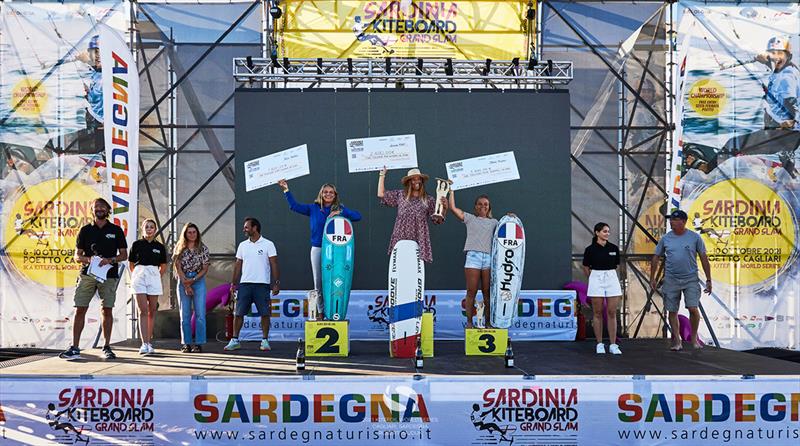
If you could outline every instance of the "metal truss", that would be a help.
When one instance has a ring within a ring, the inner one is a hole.
[[[423,87],[453,85],[483,88],[523,88],[542,85],[567,85],[573,78],[573,63],[568,61],[507,60],[495,61],[488,59],[484,61],[469,61],[446,59],[397,59],[393,58],[377,59],[268,59],[247,57],[233,59],[233,75],[236,81],[245,82],[245,87],[257,87],[256,82],[291,84],[293,88],[304,83],[307,87],[338,85],[351,87],[389,84],[396,86]]]

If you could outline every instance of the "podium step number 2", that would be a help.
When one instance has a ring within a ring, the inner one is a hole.
[[[306,357],[324,356],[347,357],[349,354],[349,321],[305,321],[305,333]]]
[[[505,354],[508,343],[508,329],[480,329],[474,328],[472,329],[466,329],[465,338],[465,352],[467,356],[501,356]]]

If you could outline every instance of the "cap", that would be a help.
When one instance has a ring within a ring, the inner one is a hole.
[[[788,36],[780,35],[779,36],[775,36],[770,39],[767,44],[767,51],[783,51],[790,52],[791,49]]]
[[[90,40],[88,44],[88,49],[99,49],[99,35],[94,35]]]
[[[687,215],[684,211],[677,209],[666,215],[667,218],[671,219],[675,219],[688,220],[688,216]]]

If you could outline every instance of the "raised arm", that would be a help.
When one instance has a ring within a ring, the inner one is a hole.
[[[377,196],[380,200],[384,197],[385,191],[385,178],[387,171],[386,167],[385,167],[380,171],[379,176],[377,191]]]
[[[288,203],[291,210],[297,213],[308,216],[310,215],[312,210],[313,206],[309,204],[302,204],[297,202],[290,191],[286,180],[279,180],[277,184],[281,189]]]
[[[453,190],[450,191],[449,200],[449,207],[450,209],[457,218],[462,221],[464,220],[464,211],[457,207],[455,203],[454,192]]]

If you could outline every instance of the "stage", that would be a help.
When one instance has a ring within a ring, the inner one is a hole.
[[[568,342],[513,342],[516,368],[506,369],[502,357],[465,357],[463,341],[436,341],[434,358],[425,358],[423,370],[415,370],[412,359],[393,359],[388,356],[388,342],[370,341],[352,341],[350,356],[345,358],[307,358],[304,375],[358,375],[408,377],[416,374],[436,376],[527,375],[567,376],[650,375],[687,375],[704,376],[727,375],[800,375],[800,364],[753,354],[711,347],[695,350],[689,347],[680,352],[669,352],[667,339],[626,339],[619,341],[624,355],[596,355],[594,341]],[[204,352],[199,354],[181,353],[178,340],[155,340],[156,355],[143,356],[138,354],[139,341],[128,341],[114,345],[117,360],[103,360],[100,348],[82,350],[82,360],[68,361],[59,359],[56,352],[49,352],[0,364],[4,376],[50,377],[113,376],[177,376],[236,377],[274,375],[281,376],[297,374],[295,367],[296,342],[271,341],[272,351],[266,352],[258,351],[258,342],[244,342],[241,351],[223,352],[224,343],[212,342],[204,346]]]

